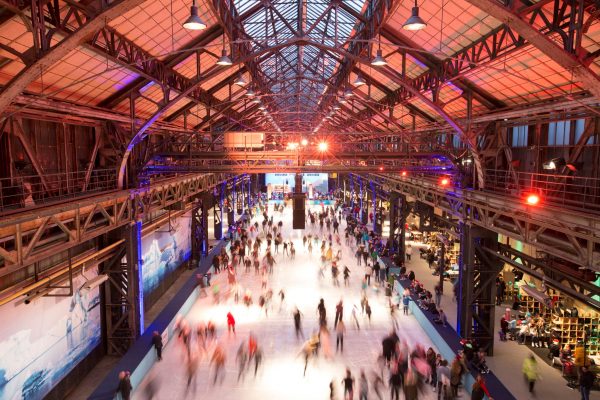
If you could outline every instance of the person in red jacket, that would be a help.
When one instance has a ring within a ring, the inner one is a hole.
[[[235,335],[235,320],[231,312],[228,312],[227,317],[228,332],[231,333],[232,331]]]

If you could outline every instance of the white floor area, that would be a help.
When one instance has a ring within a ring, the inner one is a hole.
[[[217,326],[218,341],[227,349],[226,375],[222,383],[212,384],[212,373],[209,358],[212,353],[202,354],[195,382],[187,391],[187,374],[184,350],[177,340],[173,340],[165,347],[162,361],[157,363],[139,389],[134,394],[133,399],[146,399],[145,388],[152,379],[157,389],[155,399],[207,398],[223,400],[236,399],[329,399],[329,382],[335,381],[336,398],[341,400],[343,393],[342,381],[346,367],[350,368],[357,382],[362,368],[369,375],[376,367],[376,359],[381,350],[381,341],[392,327],[387,300],[383,293],[368,292],[373,314],[371,324],[360,313],[360,284],[363,269],[356,266],[354,251],[342,245],[343,256],[341,266],[346,265],[352,270],[350,287],[344,288],[340,273],[341,287],[333,287],[328,267],[325,279],[318,279],[319,247],[314,245],[312,257],[302,245],[303,231],[292,231],[292,210],[288,207],[283,214],[275,213],[274,222],[283,221],[284,239],[294,239],[297,258],[293,261],[276,254],[277,265],[269,283],[274,293],[272,309],[268,317],[256,305],[260,290],[260,278],[254,274],[254,270],[247,274],[238,269],[238,279],[242,286],[252,291],[255,305],[248,308],[241,303],[236,305],[231,297],[219,304],[214,304],[211,297],[200,299],[186,317],[194,328],[198,321],[213,321]],[[332,360],[324,359],[322,351],[318,359],[310,362],[305,376],[303,376],[304,360],[299,354],[303,340],[296,340],[291,312],[295,305],[303,312],[303,331],[307,336],[318,327],[317,304],[321,296],[325,301],[331,337]],[[241,342],[247,343],[250,331],[255,334],[264,353],[264,361],[255,379],[252,370],[241,382],[237,381],[238,369],[235,356]],[[420,343],[427,349],[432,343],[413,317],[400,315],[399,337],[411,346]],[[342,297],[344,302],[344,320],[347,330],[343,355],[335,352],[335,336],[332,330],[336,304]],[[236,319],[236,336],[227,334],[226,315],[230,310]],[[357,306],[361,330],[357,330],[350,318],[353,304]],[[227,291],[226,277],[223,273],[212,279],[221,286],[222,293]],[[277,293],[284,288],[286,300],[281,310]],[[427,392],[419,398],[436,399],[437,395],[427,386]],[[340,228],[342,243],[345,221]],[[353,396],[358,399],[358,383]],[[389,399],[389,392],[385,389],[384,398]],[[377,398],[372,392],[368,398]]]

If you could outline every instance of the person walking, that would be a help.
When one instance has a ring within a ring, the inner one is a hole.
[[[352,400],[353,398],[354,379],[352,376],[350,369],[346,369],[346,375],[344,379],[343,378],[342,383],[344,386],[344,399],[347,400]]]
[[[448,364],[448,360],[442,359],[439,365],[436,370],[437,376],[437,382],[438,400],[446,399],[446,393],[449,391],[451,373]]]
[[[581,400],[590,400],[590,391],[594,384],[595,378],[595,374],[587,368],[589,367],[583,366],[580,373],[579,378],[579,385],[581,396]]]
[[[460,383],[461,385],[462,376],[465,371],[463,363],[460,357],[461,356],[457,356],[452,363],[450,370],[450,383],[452,391],[452,396],[457,398],[458,394],[458,390]]]
[[[413,252],[412,246],[413,245],[409,244],[406,246],[405,253],[406,259],[407,261],[411,261],[412,252]]]
[[[337,324],[335,328],[337,336],[336,341],[336,353],[341,347],[341,351],[343,354],[344,340],[344,336],[346,331],[344,322],[340,319]]]
[[[442,293],[442,289],[439,283],[438,285],[436,285],[434,289],[435,295],[435,303],[437,308],[439,308],[441,303]]]
[[[403,305],[403,311],[404,315],[408,315],[408,311],[410,299],[410,296],[405,294],[402,299]]]
[[[248,359],[248,353],[247,353],[245,344],[242,340],[238,349],[236,357],[236,362],[237,360],[239,369],[238,371],[238,377],[237,379],[239,383],[240,378],[244,376],[246,370]]]
[[[129,400],[131,395],[132,389],[133,389],[130,380],[130,371],[121,371],[119,374],[119,382],[117,387],[116,394],[120,394],[122,400]]]
[[[158,331],[154,331],[153,334],[152,340],[152,344],[155,348],[158,361],[162,361],[162,353],[163,345],[162,338]]]
[[[485,380],[481,374],[479,374],[476,379],[472,386],[471,400],[483,400],[486,395],[489,400],[493,400],[485,384]]]
[[[539,374],[538,369],[537,362],[534,355],[530,354],[523,362],[522,371],[524,375],[525,380],[528,385],[529,390],[530,394],[534,392],[534,386]]]

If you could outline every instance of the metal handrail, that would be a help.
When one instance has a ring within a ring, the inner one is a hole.
[[[523,172],[512,173],[502,170],[485,170],[486,182],[486,191],[508,194],[519,197],[523,197],[530,193],[539,194],[545,204],[557,205],[565,207],[600,213],[600,179],[596,178],[558,174],[550,174]]]
[[[88,174],[87,171],[52,173],[48,173],[41,177],[37,175],[20,176],[0,179],[0,211],[31,207],[51,201],[79,197],[117,189],[116,169],[97,169]]]

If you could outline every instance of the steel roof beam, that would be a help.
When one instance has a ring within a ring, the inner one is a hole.
[[[572,71],[574,75],[596,98],[600,99],[600,77],[591,70],[588,66],[591,61],[583,50],[582,43],[582,35],[584,27],[584,7],[580,7],[580,2],[555,2],[551,13],[543,9],[544,2],[523,8],[519,10],[515,1],[509,0],[507,6],[493,0],[466,0],[473,5],[514,29],[521,37],[529,42],[549,58],[568,71]],[[559,33],[562,43],[562,47],[549,35]],[[569,23],[565,28],[562,19],[568,19]],[[534,25],[541,24],[541,30]],[[568,6],[570,10],[563,7]]]
[[[4,111],[18,95],[22,93],[27,87],[31,83],[55,64],[84,42],[87,38],[95,33],[109,21],[124,14],[143,3],[143,0],[117,0],[113,2],[100,2],[98,12],[85,13],[78,9],[76,13],[68,13],[61,19],[60,10],[58,22],[72,27],[73,31],[63,39],[59,39],[57,44],[52,45],[52,35],[48,32],[44,21],[38,21],[34,18],[31,25],[34,31],[34,35],[41,35],[46,39],[35,47],[35,60],[26,66],[1,89],[0,96],[0,114]],[[35,5],[43,7],[45,2],[40,0],[33,0]],[[3,0],[0,4],[10,4]]]
[[[203,47],[207,45],[216,39],[222,34],[221,26],[215,25],[202,33],[201,35],[187,43],[182,49],[164,59],[161,64],[169,68],[173,68],[193,54],[201,51]],[[153,81],[142,76],[134,80],[120,90],[111,95],[98,104],[101,107],[112,108],[130,96],[130,93],[136,93],[146,85]],[[188,51],[185,49],[194,49]]]

